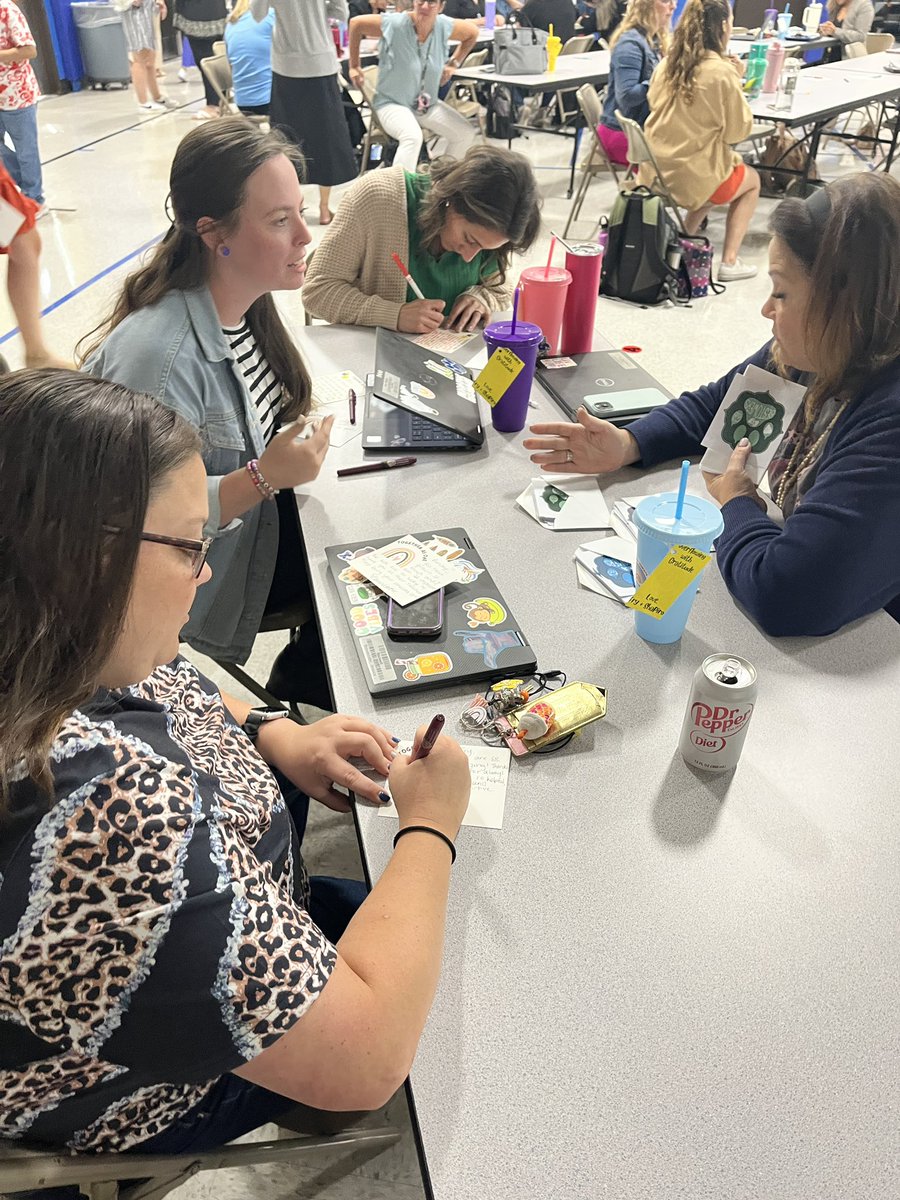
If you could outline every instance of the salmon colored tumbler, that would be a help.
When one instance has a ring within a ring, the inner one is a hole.
[[[522,321],[539,326],[549,346],[551,355],[558,355],[560,351],[561,332],[567,293],[573,277],[568,270],[549,266],[529,267],[522,272],[519,284],[521,291],[519,316]]]

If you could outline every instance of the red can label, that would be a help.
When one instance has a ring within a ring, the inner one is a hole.
[[[693,727],[689,735],[691,744],[697,748],[713,753],[723,750],[727,744],[727,739],[734,734],[744,730],[752,714],[754,706],[752,703],[739,707],[714,706],[698,700],[691,706],[691,722]]]

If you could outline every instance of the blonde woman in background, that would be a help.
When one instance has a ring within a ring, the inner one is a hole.
[[[255,21],[250,13],[250,0],[237,0],[226,22],[224,37],[227,56],[231,67],[235,102],[242,113],[248,115],[269,116],[272,85],[271,55],[275,16],[270,10],[260,22]]]
[[[651,75],[668,47],[669,31],[675,0],[632,0],[623,19],[614,32],[610,42],[611,55],[609,80],[598,134],[610,161],[627,165],[627,138],[616,118],[616,110],[643,126],[650,113],[647,95]]]
[[[724,283],[756,276],[758,268],[741,262],[738,253],[759,199],[760,181],[757,171],[745,164],[733,147],[749,135],[754,121],[741,87],[742,65],[726,56],[733,25],[731,8],[726,0],[688,0],[672,38],[671,49],[651,79],[648,96],[651,113],[644,129],[660,169],[677,203],[688,210],[683,222],[686,232],[696,234],[712,206],[728,205],[725,240],[717,278]],[[650,183],[648,168],[642,166],[642,181]]]
[[[847,46],[858,44],[865,48],[866,39],[874,20],[875,12],[872,0],[829,0],[827,7],[827,20],[820,25],[820,33],[836,38],[840,44],[826,53],[826,61],[838,61],[846,55]]]

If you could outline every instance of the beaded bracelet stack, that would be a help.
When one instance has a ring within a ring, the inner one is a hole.
[[[246,468],[252,479],[257,489],[266,500],[274,500],[276,497],[276,491],[267,481],[259,469],[259,465],[258,460],[254,459],[246,462]]]

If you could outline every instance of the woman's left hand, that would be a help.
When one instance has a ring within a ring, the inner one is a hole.
[[[820,24],[819,29],[820,34],[827,36],[833,36],[836,30],[834,23],[830,21],[827,21]]]
[[[470,294],[463,294],[457,298],[449,314],[444,323],[446,328],[464,331],[471,331],[477,329],[482,322],[486,322],[490,315],[488,308],[481,300]]]
[[[739,496],[747,496],[766,512],[766,502],[758,492],[757,485],[746,470],[746,464],[752,449],[748,440],[743,438],[730,456],[728,465],[724,473],[717,475],[704,472],[707,489],[712,498],[722,507],[729,501]]]
[[[378,805],[384,804],[379,795],[384,791],[384,783],[365,775],[349,762],[351,758],[364,759],[384,780],[397,746],[387,731],[361,718],[333,715],[306,726],[288,720],[268,722],[260,731],[258,746],[264,757],[308,795],[336,811],[347,812],[350,808],[348,798],[334,789],[335,783]]]
[[[449,83],[456,71],[456,65],[448,62],[443,67],[440,79],[440,86],[444,86]]]

